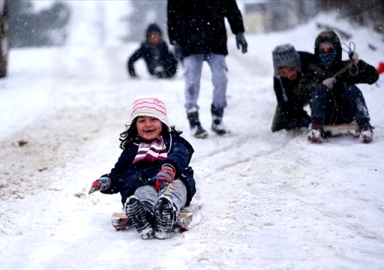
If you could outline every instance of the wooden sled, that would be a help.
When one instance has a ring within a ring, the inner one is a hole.
[[[179,213],[175,231],[179,231],[181,232],[189,230],[195,223],[199,222],[200,218],[198,214],[203,206],[201,205],[191,205],[181,209],[180,213]],[[125,212],[115,212],[112,216],[111,222],[113,226],[116,230],[124,230],[132,227],[130,220],[127,216]]]
[[[325,125],[324,127],[324,131],[326,134],[326,136],[332,136],[346,134],[351,134],[355,136],[358,136],[359,134],[359,126],[355,123],[351,123],[349,124],[329,125]]]
[[[360,129],[356,123],[351,123],[349,124],[331,125],[325,125],[324,127],[324,131],[327,132],[331,132],[340,131],[338,132],[347,131],[345,132],[352,131],[356,131]]]

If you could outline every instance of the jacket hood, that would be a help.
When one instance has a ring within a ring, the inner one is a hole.
[[[342,58],[342,49],[340,40],[336,33],[333,31],[328,30],[320,33],[317,37],[315,41],[315,50],[314,52],[317,59],[319,60],[319,48],[321,43],[324,42],[328,42],[332,43],[335,48],[336,52],[336,63],[340,63]]]
[[[151,31],[152,32],[156,32],[160,33],[160,36],[162,36],[162,32],[161,29],[157,24],[153,23],[149,25],[146,30],[146,37],[148,37]]]

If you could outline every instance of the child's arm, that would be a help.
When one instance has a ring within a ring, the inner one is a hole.
[[[188,166],[194,151],[192,146],[183,138],[177,135],[172,138],[173,141],[171,147],[170,151],[167,158],[162,162],[164,162],[161,169],[158,174],[154,178],[155,184],[155,188],[158,192],[171,183],[175,179],[180,178],[185,171]]]
[[[279,105],[283,105],[289,101],[289,99],[284,87],[283,83],[280,78],[274,77],[274,85],[273,85],[276,98]]]
[[[137,76],[136,73],[134,66],[134,63],[138,60],[143,57],[143,46],[142,46],[132,54],[129,59],[128,62],[127,66],[128,72],[132,77],[136,77]]]
[[[194,150],[190,143],[183,138],[179,136],[174,136],[173,138],[173,142],[169,154],[168,152],[168,157],[164,160],[163,164],[169,163],[170,164],[175,168],[175,178],[179,178],[180,176],[189,165],[191,159],[193,154]]]
[[[175,173],[176,171],[174,167],[171,164],[167,163],[165,164],[163,164],[162,168],[155,178],[155,188],[158,192],[173,181],[175,177]]]
[[[99,190],[103,193],[110,194],[119,192],[119,188],[118,184],[117,184],[123,173],[132,165],[135,155],[135,150],[130,148],[123,151],[117,162],[114,167],[109,174],[104,174],[101,178],[94,181],[90,190],[89,193],[92,193]]]
[[[182,32],[183,27],[181,24],[182,20],[181,17],[183,16],[182,11],[185,9],[182,9],[180,2],[177,1],[179,0],[168,0],[167,3],[167,15],[168,19],[167,21],[167,25],[169,40],[172,45],[176,45],[174,44],[179,41],[179,39],[183,37],[183,30]]]
[[[364,83],[371,84],[375,83],[378,79],[379,78],[379,74],[375,67],[372,66],[362,60],[359,60],[357,64],[358,65],[350,68],[352,69],[348,69],[341,74],[336,77],[336,80],[342,83],[353,84]],[[350,61],[343,61],[347,63]]]

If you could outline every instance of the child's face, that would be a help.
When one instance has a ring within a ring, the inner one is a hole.
[[[319,49],[319,53],[321,53],[325,55],[327,55],[334,51],[335,49],[334,45],[330,42],[323,42],[321,43],[320,44]]]
[[[320,44],[319,48],[319,52],[318,56],[321,62],[327,69],[332,68],[334,62],[335,62],[337,54],[337,52],[333,44],[329,42],[324,42]]]
[[[148,37],[148,41],[153,44],[159,44],[161,41],[161,37],[159,32],[153,31],[149,33]]]
[[[161,134],[162,130],[162,122],[158,119],[154,117],[146,116],[139,116],[137,119],[136,123],[136,127],[138,132],[138,134],[143,140],[150,141],[154,140],[157,136]]]
[[[288,79],[294,81],[298,76],[299,71],[295,68],[293,67],[283,67],[278,69],[278,74],[280,77]]]

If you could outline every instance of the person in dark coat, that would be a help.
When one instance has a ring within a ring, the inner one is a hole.
[[[200,89],[200,83],[203,61],[207,61],[212,73],[212,82],[214,87],[213,94],[213,99],[211,105],[212,123],[211,128],[217,134],[222,135],[227,133],[228,131],[222,122],[224,111],[227,105],[226,93],[227,87],[227,67],[225,61],[225,57],[228,53],[227,46],[227,36],[225,24],[225,18],[227,18],[232,31],[236,36],[237,47],[242,49],[243,54],[247,52],[247,43],[244,37],[244,28],[242,16],[235,0],[208,0],[204,1],[196,0],[168,0],[167,10],[168,18],[168,34],[171,42],[175,47],[175,51],[180,51],[183,59],[183,63],[185,78],[185,105],[192,135],[198,138],[203,138],[207,137],[208,133],[202,126],[199,119],[199,107],[197,103]]]
[[[177,67],[178,63],[173,53],[169,51],[168,46],[162,37],[162,32],[160,28],[157,24],[150,24],[146,30],[146,39],[140,46],[129,58],[127,68],[128,66],[128,73],[133,77],[137,77],[137,75],[134,67],[134,63],[139,59],[143,58],[146,64],[148,71],[150,74],[159,78],[170,78],[174,77],[177,71]]]
[[[289,130],[299,129],[303,127],[308,127],[310,122],[310,118],[308,114],[303,108],[308,105],[311,97],[312,89],[307,82],[306,74],[308,65],[314,61],[314,55],[310,53],[301,51],[296,51],[294,47],[290,44],[284,44],[282,45],[276,46],[272,53],[274,70],[274,91],[276,96],[277,102],[276,110],[273,119],[271,130],[274,132],[284,129]]]
[[[117,162],[111,172],[94,181],[89,193],[97,191],[107,194],[112,194],[120,192],[126,213],[142,238],[146,239],[156,237],[161,239],[169,237],[173,230],[176,223],[179,211],[185,206],[189,205],[196,191],[196,186],[192,169],[189,165],[194,150],[190,143],[180,136],[181,132],[177,131],[169,125],[167,117],[166,106],[164,102],[156,98],[147,97],[137,99],[133,104],[131,116],[132,121],[127,130],[121,133],[120,146],[123,150]]]
[[[327,30],[320,33],[315,40],[315,51],[316,63],[309,65],[308,70],[309,75],[314,79],[314,88],[310,105],[311,107],[311,128],[308,133],[307,138],[313,142],[321,142],[324,135],[323,126],[356,122],[359,127],[360,134],[359,139],[366,144],[373,140],[373,132],[367,107],[362,92],[355,84],[362,83],[373,84],[378,80],[379,76],[378,72],[375,68],[359,58],[357,53],[351,50],[348,52],[350,60],[342,61],[342,48],[340,40],[335,32]]]

